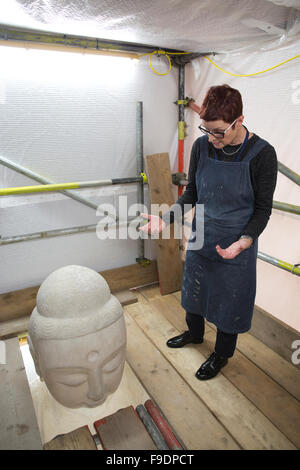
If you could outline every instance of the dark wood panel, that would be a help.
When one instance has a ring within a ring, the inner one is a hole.
[[[147,431],[133,407],[129,405],[129,407],[119,410],[115,413],[100,420],[95,422],[94,425],[101,443],[104,450],[153,450],[157,449]]]

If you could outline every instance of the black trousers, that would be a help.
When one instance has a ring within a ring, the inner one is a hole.
[[[238,334],[229,334],[217,329],[217,333],[215,347],[215,352],[219,355],[223,357],[232,357],[234,353],[236,346],[237,338]],[[189,312],[186,312],[186,322],[188,326],[191,336],[195,339],[202,339],[204,335],[205,327],[204,317],[199,314],[193,314]]]

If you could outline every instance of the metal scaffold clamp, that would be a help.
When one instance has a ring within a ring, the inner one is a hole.
[[[185,105],[183,106],[188,107],[190,103],[195,101],[194,99],[186,97],[186,98],[182,100],[178,100],[174,102],[174,104],[179,105]]]
[[[136,262],[140,264],[143,267],[148,266],[151,262],[152,261],[148,259],[143,257],[138,257],[140,258],[136,258]]]
[[[142,176],[142,182],[145,184],[149,183],[148,182],[147,176],[146,174],[142,172],[143,173],[140,173],[141,178]]]
[[[293,274],[298,274],[299,276],[299,271],[300,263],[296,263],[298,264],[294,264],[291,270],[292,275]]]

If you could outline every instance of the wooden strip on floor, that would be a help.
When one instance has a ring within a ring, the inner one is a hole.
[[[126,357],[131,367],[153,400],[160,409],[173,430],[178,440],[188,449],[209,449],[214,450],[219,449],[223,450],[240,448],[235,441],[175,370],[145,335],[129,314],[130,309],[139,304],[135,304],[125,307],[125,316],[128,336]],[[142,309],[145,304],[141,304]]]
[[[157,263],[156,260],[151,260],[150,264],[144,265],[137,263],[136,264],[122,267],[99,272],[103,276],[107,282],[109,286],[112,293],[122,290],[124,290],[152,283],[158,281]]]
[[[300,364],[293,364],[291,359],[294,349],[292,349],[292,345],[295,340],[299,340],[300,333],[288,325],[284,323],[259,307],[255,304],[253,315],[251,328],[248,334],[260,341],[274,352],[282,357],[291,367],[300,370]],[[179,302],[181,302],[181,290],[173,293]],[[211,326],[215,329],[214,325]]]
[[[148,286],[146,286],[139,288],[135,290],[135,294],[139,294],[143,297],[145,301],[153,300],[155,298],[162,298],[161,291],[160,293],[159,283]]]
[[[293,365],[294,368],[300,369],[300,364],[292,364],[291,362],[291,357],[294,351],[292,348],[292,344],[295,340],[299,340],[300,333],[265,311],[259,307],[255,305],[252,323],[250,333],[284,358]]]
[[[181,259],[179,244],[179,239],[174,239],[174,223],[164,229],[157,242],[157,262],[159,277],[159,282],[162,295],[173,292],[181,288],[182,280],[183,265]],[[169,157],[170,156],[166,153],[151,155],[146,156],[147,174],[149,186],[151,205],[157,204],[158,205],[165,204],[169,207],[175,202],[172,190],[172,181]],[[164,235],[170,233],[169,237],[164,239]]]
[[[297,370],[291,363],[287,361],[259,340],[250,334],[247,333],[239,336],[237,346],[240,351],[249,359],[253,362],[297,399],[300,400],[300,370]]]
[[[125,308],[160,351],[170,362],[180,374],[236,440],[244,449],[295,449],[294,445],[224,376],[220,374],[211,381],[199,381],[194,375],[199,366],[207,359],[202,352],[201,345],[205,348],[205,344],[200,345],[196,348],[192,345],[182,349],[171,349],[166,346],[166,341],[171,337],[179,333],[155,308],[151,309],[150,304],[135,304]]]
[[[133,407],[129,406],[99,420],[93,423],[101,443],[104,450],[158,450],[151,438],[142,422]]]
[[[6,364],[0,364],[0,394],[1,398],[0,405],[0,450],[42,450],[42,445],[38,425],[26,374],[17,338],[13,338],[5,341],[6,357]]]
[[[255,405],[255,406],[299,449],[300,447],[300,403],[283,388],[257,367],[242,354],[237,350],[234,355],[230,360],[227,367],[222,370],[223,375]],[[207,349],[205,352],[205,356],[210,354],[214,350],[215,340],[215,333],[209,332],[206,336],[205,341],[207,345]]]
[[[156,260],[152,260],[149,264],[143,266],[138,263],[131,265],[98,272],[100,273],[107,282],[112,293],[152,283],[158,281],[157,263]],[[4,322],[30,315],[36,304],[36,298],[40,285],[32,287],[0,294],[0,322]]]
[[[22,317],[7,321],[0,322],[0,338],[1,340],[15,337],[19,334],[24,333],[28,330],[28,326],[30,315],[24,317]]]
[[[112,294],[119,300],[119,301],[123,307],[130,304],[135,303],[138,301],[136,296],[132,291],[128,290],[121,290],[123,291],[118,291]]]
[[[36,298],[39,287],[38,286],[28,288],[10,292],[0,294],[0,321],[8,321],[17,318],[25,316],[30,315],[36,303]]]
[[[254,363],[288,392],[300,401],[300,371],[265,344],[249,333],[243,333],[238,336],[237,349],[245,356]],[[185,318],[185,311],[180,304],[180,293],[177,292],[161,299],[167,300],[170,308],[166,310],[167,317],[172,323],[173,312],[179,312],[176,316],[176,321],[178,322],[181,317],[181,322],[177,323],[177,327],[183,331],[187,328],[184,318]],[[217,330],[213,324],[206,322],[206,331]],[[178,300],[178,305],[174,302],[174,298]]]
[[[283,388],[237,350],[234,355],[230,360],[227,366],[222,370],[222,374],[256,406],[284,435],[300,449],[300,403]],[[164,298],[152,300],[150,305],[156,308],[159,313],[167,316],[176,329],[181,330],[183,317],[182,312],[178,309],[174,308],[174,302],[171,295]],[[216,335],[215,331],[210,330],[205,333],[205,341],[201,348],[201,353],[207,358],[214,350]]]
[[[61,435],[57,436],[43,446],[44,450],[97,450],[97,447],[88,426],[83,426],[71,432]]]
[[[28,326],[30,315],[26,315],[28,316],[13,319],[13,320],[4,321],[0,321],[0,339],[5,339],[14,337],[18,335],[27,331],[28,330]],[[137,302],[137,296],[131,291],[127,290],[118,291],[113,293],[114,296],[117,297],[122,306]],[[35,307],[35,302],[33,307]]]

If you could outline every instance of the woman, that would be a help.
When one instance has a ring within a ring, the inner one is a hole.
[[[206,94],[199,113],[203,123],[199,127],[204,135],[195,141],[192,149],[189,169],[188,184],[184,193],[177,201],[184,214],[185,205],[204,204],[204,216],[198,222],[204,223],[204,242],[202,247],[194,249],[192,237],[188,246],[183,276],[181,304],[186,311],[187,332],[168,340],[167,345],[172,348],[179,348],[191,343],[198,344],[203,342],[204,330],[204,318],[216,325],[217,329],[215,350],[196,372],[196,376],[200,381],[214,378],[234,354],[238,334],[248,331],[251,326],[256,289],[256,266],[258,237],[265,228],[271,213],[273,196],[277,177],[277,161],[275,149],[267,142],[248,130],[243,124],[244,120],[242,98],[240,92],[227,85],[211,87]],[[168,222],[174,222],[174,214],[171,209],[161,217],[143,214],[151,221],[140,229],[151,233],[162,231]],[[197,234],[197,211],[193,220],[193,231]]]

